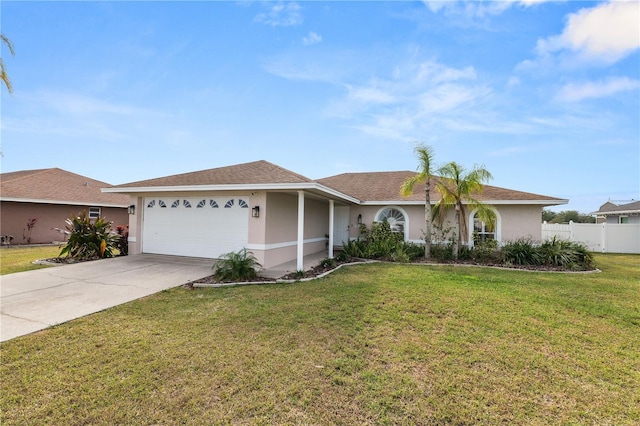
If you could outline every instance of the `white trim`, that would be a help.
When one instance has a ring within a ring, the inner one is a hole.
[[[594,215],[608,216],[625,215],[636,215],[640,213],[640,210],[622,210],[620,211],[596,212],[590,214]]]
[[[298,242],[296,241],[289,241],[287,242],[276,243],[268,244],[248,244],[247,247],[248,250],[260,250],[264,251],[283,248],[288,247],[297,246]],[[314,243],[319,242],[327,241],[326,237],[317,237],[313,238],[304,240],[304,244]]]
[[[24,198],[6,197],[0,197],[0,201],[7,202],[14,202],[33,203],[44,204],[67,205],[72,205],[92,207],[106,207],[123,208],[127,208],[129,205],[105,204],[94,202],[69,201],[59,200],[35,199]]]
[[[358,204],[360,200],[318,183],[310,182],[304,183],[280,183],[258,184],[233,184],[211,185],[193,185],[171,186],[143,187],[124,187],[100,188],[103,193],[142,193],[171,192],[234,191],[262,191],[273,190],[277,191],[290,190],[300,191],[301,190],[317,190],[346,201]]]
[[[334,200],[329,200],[329,231],[328,236],[329,234],[328,243],[328,258],[331,259],[334,257],[333,245],[334,243],[334,224],[335,204]]]
[[[297,229],[297,270],[299,271],[304,269],[304,227],[305,205],[305,193],[301,189],[298,193],[298,206]]]
[[[482,204],[501,205],[558,205],[567,204],[570,200],[563,199],[561,200],[481,200]],[[399,205],[419,205],[423,206],[426,202],[412,200],[408,201],[394,200],[389,200],[385,201],[363,201],[358,204],[365,206],[391,205],[392,204]],[[437,202],[431,202],[431,205],[435,205]],[[464,202],[462,203],[466,205],[470,203]]]

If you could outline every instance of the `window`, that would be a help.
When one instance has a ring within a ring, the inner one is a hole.
[[[376,222],[382,222],[386,220],[390,227],[393,233],[394,232],[405,234],[405,229],[406,219],[404,213],[400,210],[396,208],[385,208],[379,212],[376,218]]]
[[[629,217],[627,216],[619,216],[619,224],[628,224],[629,222]]]
[[[488,240],[496,240],[496,223],[486,223],[478,218],[478,214],[476,213],[473,219],[473,239],[474,245]]]
[[[231,199],[227,201],[224,207],[226,208],[230,208],[233,207],[234,203],[234,199]]]
[[[90,207],[89,210],[89,218],[92,219],[96,219],[100,217],[101,211],[100,207]]]

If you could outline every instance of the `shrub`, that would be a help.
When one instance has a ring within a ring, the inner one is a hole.
[[[319,266],[322,268],[331,268],[335,266],[336,262],[336,260],[331,258],[327,258],[320,261],[318,266]]]
[[[539,248],[542,264],[550,266],[566,268],[577,270],[582,270],[591,269],[594,265],[593,257],[586,247],[582,244],[570,241],[558,240],[555,236],[553,239],[543,242]]]
[[[471,258],[475,261],[480,263],[491,264],[496,263],[500,263],[501,259],[500,251],[498,245],[497,241],[488,239],[479,243],[474,246],[470,253]],[[459,258],[461,258],[462,250],[459,254]]]
[[[354,240],[351,240],[345,243],[342,249],[341,256],[345,256],[345,259],[357,258],[361,258],[365,257],[364,254],[364,240],[358,239]]]
[[[424,249],[424,244],[418,244],[410,242],[402,242],[403,249],[407,254],[409,256],[409,260],[412,261],[424,257],[425,247]]]
[[[336,261],[341,262],[345,262],[351,259],[351,257],[344,251],[344,247],[343,246],[343,250],[339,251],[334,257]]]
[[[531,239],[527,238],[520,238],[513,241],[506,242],[501,249],[503,262],[507,265],[538,265],[542,264],[542,258],[540,252]]]
[[[440,242],[438,243],[432,244],[431,249],[431,258],[437,261],[444,262],[453,260],[453,256],[452,251],[453,246],[451,242]]]
[[[65,220],[67,230],[70,234],[67,242],[60,252],[60,256],[65,256],[80,260],[87,260],[97,258],[108,258],[113,257],[116,246],[119,236],[111,231],[111,223],[102,218],[98,218],[92,221],[88,216],[85,210],[78,215],[71,217]]]
[[[261,264],[257,260],[252,253],[245,248],[244,248],[236,252],[232,252],[221,255],[220,259],[213,265],[214,273],[215,277],[222,281],[241,281],[253,279],[257,276],[257,269],[261,268]]]
[[[125,256],[128,255],[128,247],[129,225],[124,226],[120,225],[116,227],[116,232],[118,235],[118,239],[116,244],[116,248],[117,248],[121,255]]]

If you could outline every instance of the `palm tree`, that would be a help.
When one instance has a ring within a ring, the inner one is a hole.
[[[478,210],[478,217],[486,223],[495,223],[495,213],[491,209],[473,197],[482,192],[484,182],[492,179],[492,175],[483,167],[475,166],[471,171],[467,172],[464,167],[453,161],[439,168],[437,172],[441,177],[435,184],[440,193],[441,197],[434,207],[434,217],[437,216],[440,224],[442,224],[447,211],[454,207],[455,211],[455,232],[458,238],[454,239],[453,256],[457,259],[462,241],[468,238],[465,204]]]
[[[405,180],[402,185],[400,191],[402,196],[407,196],[413,193],[415,185],[419,183],[425,183],[425,259],[430,260],[432,225],[432,211],[430,199],[430,181],[433,176],[432,172],[434,155],[433,150],[430,146],[426,146],[422,144],[419,144],[413,149],[419,161],[418,169],[419,173]]]
[[[14,91],[10,80],[6,72],[2,58],[0,56],[0,77],[4,83],[7,89],[10,94]],[[0,34],[0,38],[7,46],[12,56],[15,56],[15,52],[13,46],[11,42],[4,34]]]

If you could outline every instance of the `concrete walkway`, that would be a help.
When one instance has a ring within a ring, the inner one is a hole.
[[[171,288],[179,286],[211,274],[212,259],[206,259],[142,254],[54,267],[0,276],[0,341],[4,341],[90,314]]]

